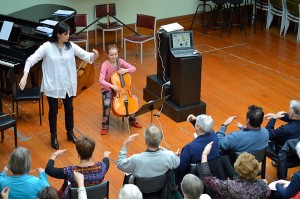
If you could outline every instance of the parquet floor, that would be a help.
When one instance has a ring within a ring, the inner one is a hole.
[[[286,37],[279,36],[279,26],[273,25],[270,30],[260,29],[259,25],[255,35],[251,26],[246,27],[247,37],[235,27],[229,37],[225,34],[221,38],[219,30],[209,29],[207,34],[203,34],[200,26],[196,24],[194,28],[195,47],[203,57],[202,61],[201,100],[207,103],[206,113],[213,116],[215,123],[215,131],[230,115],[238,115],[237,121],[244,124],[248,105],[254,104],[263,107],[265,113],[288,110],[290,99],[299,99],[300,89],[299,85],[300,81],[300,44],[296,42],[296,33],[289,31]],[[96,147],[93,158],[95,161],[102,160],[104,150],[112,151],[110,168],[104,179],[110,180],[110,198],[116,199],[123,180],[123,173],[118,170],[115,163],[123,142],[129,134],[139,133],[138,137],[128,148],[128,155],[141,152],[145,150],[143,135],[144,128],[150,124],[150,112],[137,118],[144,127],[140,129],[131,128],[129,133],[126,124],[121,119],[111,114],[111,123],[108,134],[104,136],[100,135],[102,112],[102,108],[100,86],[98,81],[101,63],[106,59],[100,43],[96,48],[100,53],[100,57],[94,64],[96,73],[95,78],[95,83],[74,99],[75,136],[88,135],[96,139]],[[48,107],[45,97],[45,113],[42,126],[39,126],[38,105],[31,102],[19,103],[19,114],[16,118],[18,126],[18,141],[19,145],[30,149],[33,162],[32,170],[39,167],[44,168],[50,156],[54,151],[50,146],[49,126],[47,117]],[[146,85],[146,76],[156,74],[156,60],[153,55],[153,43],[145,44],[143,57],[144,63],[140,64],[139,59],[135,54],[135,45],[128,45],[127,61],[137,67],[137,72],[132,75],[132,85],[131,90],[138,96],[140,105],[147,103],[143,99],[143,89]],[[167,147],[174,151],[182,147],[193,139],[193,128],[186,122],[176,123],[162,113],[160,118],[154,118],[153,123],[160,126],[164,133],[164,139],[162,145]],[[57,159],[55,166],[60,167],[77,164],[79,160],[74,145],[66,139],[64,124],[64,111],[61,107],[58,116],[58,139],[61,149],[67,148],[67,152]],[[2,168],[6,165],[10,153],[14,148],[12,131],[8,129],[5,133],[5,140],[0,145],[0,167]],[[276,179],[276,171],[267,159],[267,178],[269,182]],[[11,112],[11,100],[7,95],[3,100],[4,112]],[[190,25],[191,18],[179,18],[175,20],[187,29]],[[59,189],[63,181],[49,177],[49,182],[55,187]],[[228,132],[238,130],[231,124],[228,128]],[[288,176],[289,176],[300,168],[289,169]],[[168,20],[160,20],[157,25],[166,24]],[[121,48],[120,57],[124,54]],[[112,34],[108,40],[113,38]],[[263,126],[268,122],[264,121]],[[278,122],[276,126],[282,124]],[[33,175],[38,174],[33,171]]]

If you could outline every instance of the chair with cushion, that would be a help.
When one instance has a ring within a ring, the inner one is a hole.
[[[70,41],[77,43],[80,43],[85,42],[86,44],[86,49],[88,52],[89,48],[89,44],[88,29],[86,29],[86,30],[78,34],[74,34],[70,36]],[[88,15],[86,14],[76,14],[75,17],[75,24],[76,28],[79,27],[84,28],[88,26]]]
[[[278,145],[273,142],[269,142],[266,152],[267,157],[269,157],[277,166],[277,175],[278,179],[284,179],[288,176],[287,175],[288,168],[292,168],[295,167],[300,166],[300,161],[295,149],[296,144],[298,143],[300,139],[298,138],[293,138],[295,139],[290,139],[286,141],[284,145]]]
[[[95,19],[102,18],[104,18],[105,16],[106,21],[100,22],[97,23],[95,29],[95,42],[97,46],[97,30],[98,28],[102,30],[103,50],[105,50],[105,32],[115,32],[115,37],[116,35],[115,41],[117,44],[118,32],[119,30],[121,33],[121,48],[123,48],[123,25],[120,24],[115,21],[111,21],[112,17],[109,16],[116,16],[116,6],[113,2],[112,4],[107,4],[95,5]]]
[[[286,0],[286,19],[284,29],[284,35],[286,35],[287,29],[288,31],[290,21],[295,22],[295,23],[297,27],[297,42],[300,42],[300,27],[299,29],[300,23],[300,1],[298,0]]]
[[[40,121],[40,125],[42,125],[42,116],[44,113],[43,96],[41,92],[41,88],[40,87],[24,88],[24,90],[20,90],[18,87],[18,81],[17,83],[15,72],[13,68],[9,70],[7,74],[7,77],[9,81],[12,95],[12,111],[14,114],[15,102],[17,106],[17,115],[18,113],[18,103],[21,101],[38,101],[39,107],[39,113]]]
[[[274,14],[275,15],[281,17],[280,34],[281,35],[284,30],[284,26],[286,19],[286,0],[268,0],[268,6],[267,23],[266,28],[269,29],[273,19]]]
[[[100,183],[101,184],[85,187],[87,194],[87,198],[90,199],[98,199],[109,198],[109,181],[107,181]],[[79,188],[71,188],[70,194],[70,198],[73,199],[78,199],[78,194],[77,189]]]
[[[140,61],[142,65],[143,49],[143,44],[146,42],[153,40],[154,44],[154,57],[156,57],[156,17],[148,15],[141,14],[137,14],[137,17],[135,25],[135,31],[139,33],[138,35],[134,34],[124,37],[124,59],[126,59],[126,42],[137,44],[137,53],[138,51],[138,44],[140,44]]]
[[[1,138],[2,144],[4,140],[4,130],[6,130],[12,127],[14,128],[14,134],[15,148],[17,148],[17,127],[16,120],[9,116],[4,113],[3,114],[2,103],[2,97],[0,94],[0,124]]]
[[[143,195],[143,199],[160,199],[164,187],[167,179],[167,175],[165,174],[163,174],[163,175],[155,177],[147,177],[149,178],[143,177],[134,177],[134,184],[139,188]]]

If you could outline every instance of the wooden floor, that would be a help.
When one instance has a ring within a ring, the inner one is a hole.
[[[265,113],[288,110],[290,99],[299,99],[300,86],[300,44],[296,42],[296,33],[289,31],[285,37],[279,35],[279,26],[273,25],[270,30],[261,29],[258,26],[255,35],[251,26],[246,27],[247,37],[234,26],[232,33],[229,37],[225,34],[220,38],[220,30],[209,29],[207,34],[202,34],[200,25],[195,24],[194,29],[195,47],[200,51],[203,57],[202,68],[201,100],[207,104],[207,114],[212,115],[215,121],[215,131],[230,115],[238,115],[237,121],[245,124],[245,117],[248,106],[254,104],[263,107]],[[111,151],[111,165],[105,179],[110,181],[110,198],[116,199],[123,180],[124,174],[118,170],[115,164],[124,139],[128,136],[127,125],[111,113],[111,123],[108,135],[102,136],[98,133],[101,129],[102,107],[100,87],[98,80],[101,63],[106,59],[102,49],[102,44],[98,44],[97,48],[100,53],[100,57],[95,64],[96,75],[94,84],[74,99],[75,136],[86,135],[92,136],[96,141],[96,148],[93,156],[94,161],[102,160],[104,150]],[[16,118],[18,126],[18,141],[19,145],[30,149],[33,162],[32,170],[40,167],[44,168],[50,156],[54,151],[50,146],[50,139],[48,119],[47,115],[48,105],[45,97],[45,113],[42,126],[39,125],[38,105],[31,102],[19,104],[19,114]],[[135,54],[134,46],[128,45],[127,61],[137,67],[137,72],[132,75],[132,91],[138,96],[140,105],[147,103],[143,99],[143,89],[146,85],[146,76],[156,74],[156,60],[153,55],[153,42],[145,46],[143,58],[144,64],[140,64],[139,59]],[[193,127],[186,122],[176,123],[163,114],[158,119],[154,118],[153,122],[157,125],[162,127],[164,134],[162,145],[167,147],[174,151],[193,140]],[[67,152],[57,159],[55,166],[60,167],[77,164],[79,160],[73,143],[67,141],[64,126],[64,111],[61,107],[58,116],[58,139],[61,149],[67,148]],[[138,117],[138,121],[143,125],[142,129],[129,128],[131,134],[137,133],[141,135],[128,147],[128,154],[140,153],[146,149],[143,136],[143,130],[150,124],[151,118],[149,113]],[[4,167],[7,163],[9,155],[14,148],[12,131],[8,130],[5,134],[4,143],[0,144],[0,167]],[[276,177],[276,171],[267,159],[267,181],[273,181]],[[3,97],[4,112],[11,112],[11,101],[9,97]],[[62,181],[49,177],[50,184],[59,189]],[[180,22],[187,30],[191,19],[179,18],[176,22]],[[233,125],[229,125],[228,131],[238,130]],[[294,173],[297,169],[289,169],[288,176]],[[159,21],[158,26],[167,21]],[[123,57],[122,49],[119,57]],[[268,122],[264,121],[263,126]],[[276,126],[280,125],[279,121]]]

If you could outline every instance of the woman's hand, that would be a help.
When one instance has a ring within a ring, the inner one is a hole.
[[[28,72],[24,72],[24,74],[20,81],[19,86],[22,91],[25,87],[27,82]]]
[[[64,153],[65,153],[66,149],[62,149],[64,150],[58,150],[51,155],[51,159],[53,159],[53,160]]]
[[[80,187],[84,187],[84,175],[83,174],[78,172],[74,170],[73,172],[75,181],[77,182],[79,188]]]
[[[9,170],[7,166],[5,166],[3,170],[3,172],[7,173]]]
[[[114,85],[111,86],[111,87],[115,92],[119,92],[119,90],[118,86]]]
[[[2,190],[1,195],[2,199],[8,199],[10,188],[8,187],[6,187]]]
[[[93,57],[95,61],[99,56],[99,54],[97,50],[95,49],[93,49],[94,57]]]
[[[213,141],[209,143],[205,146],[205,147],[202,153],[202,156],[201,163],[203,163],[207,162],[207,157],[210,152],[212,147]]]
[[[111,153],[110,151],[104,151],[104,157],[107,157],[108,158]]]
[[[45,172],[45,169],[43,168],[37,168],[38,172],[41,173]]]

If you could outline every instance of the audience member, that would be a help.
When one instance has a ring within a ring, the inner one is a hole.
[[[267,123],[266,128],[269,132],[269,139],[277,144],[282,145],[288,140],[291,139],[296,138],[300,136],[300,101],[298,100],[291,100],[290,103],[289,113],[282,111],[281,111],[275,114],[273,113],[269,113],[265,115],[265,119],[269,119],[268,125]],[[278,119],[279,119],[287,123],[275,129],[274,127],[277,120]]]
[[[59,192],[62,196],[62,198],[69,198],[69,191],[71,187],[79,187],[75,179],[74,180],[74,175],[73,171],[75,170],[83,174],[85,179],[85,187],[94,185],[99,184],[103,181],[105,175],[108,170],[109,166],[109,158],[110,152],[106,151],[105,150],[104,155],[103,162],[94,163],[93,158],[93,154],[95,147],[95,141],[91,137],[85,136],[81,136],[75,143],[77,151],[80,161],[77,166],[69,166],[62,168],[54,168],[55,159],[67,151],[65,150],[59,150],[53,153],[47,164],[46,169],[46,173],[52,177],[63,179],[65,180],[63,185]]]
[[[186,174],[183,179],[181,183],[181,190],[185,199],[207,199],[211,198],[210,196],[206,194],[202,194],[204,189],[204,187],[203,183],[198,177],[193,174]]]
[[[84,186],[84,175],[76,171],[73,171],[74,177],[74,178],[76,181],[78,185],[78,190],[77,188],[78,195],[78,199],[87,199],[87,195],[86,190]]]
[[[137,186],[132,184],[125,184],[120,190],[119,195],[119,199],[143,199],[143,196],[141,192]]]
[[[260,167],[258,162],[253,155],[246,152],[242,153],[235,162],[234,167],[240,178],[233,180],[220,180],[211,174],[209,167],[207,163],[207,157],[210,152],[213,143],[211,141],[205,148],[202,154],[202,159],[199,170],[200,172],[200,177],[205,185],[207,187],[215,191],[216,195],[215,198],[220,198],[224,199],[228,198],[233,199],[254,199],[252,198],[260,199],[264,199],[269,197],[271,193],[269,188],[265,179],[256,179],[256,177]]]
[[[221,153],[226,154],[226,152],[249,152],[262,149],[267,147],[269,138],[267,129],[260,127],[263,121],[264,115],[262,108],[254,105],[250,105],[248,109],[246,116],[246,127],[241,124],[242,123],[237,122],[236,126],[241,129],[239,130],[225,135],[226,128],[233,120],[237,118],[236,116],[232,116],[227,119],[221,126],[217,134],[219,141],[219,149]]]
[[[188,173],[189,173],[189,165],[192,163],[197,163],[201,162],[202,151],[203,151],[205,146],[212,141],[214,142],[213,146],[212,151],[209,156],[208,159],[213,159],[219,156],[218,142],[218,138],[216,134],[215,134],[213,130],[214,122],[211,116],[205,115],[206,114],[201,114],[196,117],[193,115],[189,115],[187,119],[187,120],[192,123],[196,123],[194,125],[195,132],[197,136],[193,141],[189,143],[185,146],[183,148],[180,155],[180,164],[176,170],[176,177],[177,185],[179,185],[182,180],[183,177]]]
[[[22,147],[18,147],[10,154],[10,158],[8,162],[8,165],[4,167],[4,169],[0,175],[0,191],[7,187],[11,188],[10,189],[9,194],[9,198],[20,199],[34,199],[38,198],[39,193],[44,187],[49,186],[49,183],[44,169],[40,168],[36,169],[39,173],[39,178],[28,174],[30,171],[31,164],[32,164],[29,150]],[[12,173],[12,175],[7,176],[7,172],[10,170]]]
[[[124,141],[123,146],[118,156],[117,167],[124,172],[132,174],[129,180],[130,183],[133,183],[133,176],[146,177],[154,177],[159,176],[165,173],[170,169],[174,169],[178,167],[180,160],[178,156],[173,152],[169,150],[163,150],[159,148],[160,143],[163,138],[162,130],[152,124],[146,128],[144,133],[145,141],[147,147],[146,151],[139,154],[135,154],[127,158],[127,148],[129,144],[133,141],[138,134],[131,135]]]
[[[272,191],[272,198],[277,199],[288,199],[294,197],[300,190],[300,171],[298,171],[292,176],[290,184],[285,188],[282,184],[278,183],[276,185],[276,190],[278,191]],[[298,142],[295,148],[297,153],[300,159],[300,142]]]
[[[39,197],[39,199],[59,199],[58,191],[53,187],[51,186],[47,187],[46,187],[40,192]]]

